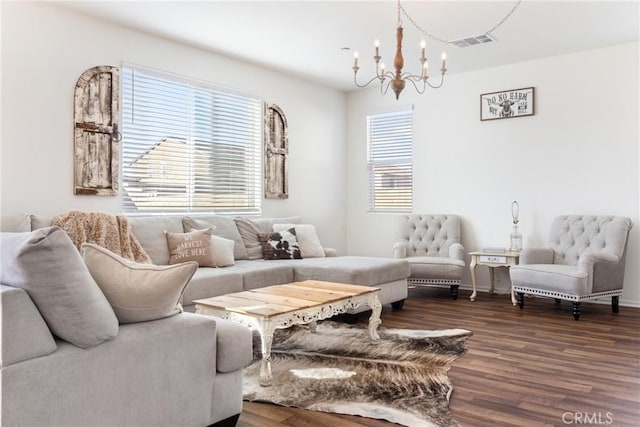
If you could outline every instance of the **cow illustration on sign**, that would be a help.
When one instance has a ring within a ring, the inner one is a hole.
[[[503,108],[500,112],[500,116],[503,117],[508,117],[513,116],[514,112],[514,110],[510,107],[516,103],[512,101],[507,99],[505,99],[498,105]]]

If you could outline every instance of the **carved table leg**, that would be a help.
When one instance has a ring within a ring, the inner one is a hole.
[[[489,267],[490,279],[490,287],[489,294],[492,295],[494,294],[495,288],[495,273],[494,268],[496,267]]]
[[[470,265],[470,273],[472,281],[472,289],[473,287],[472,293],[470,297],[470,301],[474,302],[477,294],[475,269],[476,267],[477,259],[475,255],[472,258]]]
[[[368,330],[369,335],[372,341],[378,341],[380,338],[377,329],[381,322],[380,317],[382,309],[382,306],[376,294],[372,294],[368,302],[369,305],[372,310],[372,313],[369,319]]]
[[[258,331],[261,337],[261,347],[262,357],[259,382],[261,386],[266,387],[270,386],[272,382],[271,361],[271,348],[275,329],[271,322],[267,320],[262,322]]]

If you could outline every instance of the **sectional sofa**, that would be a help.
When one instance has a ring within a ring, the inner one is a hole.
[[[410,274],[410,265],[404,260],[395,260],[391,258],[348,256],[337,256],[336,251],[325,247],[324,256],[309,258],[285,260],[263,260],[261,251],[251,247],[246,248],[251,242],[239,232],[237,219],[219,214],[193,217],[167,216],[132,216],[128,218],[132,231],[155,264],[161,265],[168,264],[170,256],[163,230],[179,233],[196,228],[215,227],[213,234],[234,241],[234,265],[221,268],[199,268],[184,292],[183,305],[186,311],[194,311],[193,301],[199,299],[267,286],[307,280],[319,280],[366,286],[374,286],[380,289],[379,297],[382,304],[393,304],[395,308],[400,308],[408,293],[407,279]],[[300,217],[294,216],[282,218],[246,218],[259,232],[272,232],[274,224],[300,224]]]
[[[234,424],[242,407],[241,369],[251,360],[251,335],[248,329],[234,323],[185,312],[156,320],[118,325],[117,319],[104,342],[84,348],[62,338],[52,327],[34,295],[5,281],[6,276],[3,272],[0,289],[0,387],[2,391],[0,424],[20,426],[59,425],[109,425],[138,426]],[[314,258],[264,261],[242,235],[234,218],[211,215],[192,218],[176,216],[135,216],[127,218],[133,234],[156,265],[168,265],[170,256],[165,231],[179,233],[195,228],[215,227],[214,234],[233,241],[233,265],[219,268],[198,267],[185,290],[182,300],[185,311],[194,311],[193,300],[266,286],[311,279],[379,287],[381,303],[400,308],[407,295],[407,278],[411,271],[407,261],[370,257],[336,256],[335,250],[324,249]],[[22,246],[34,247],[54,235],[64,234],[62,230],[50,227],[52,218],[32,215],[2,219],[2,231],[41,231],[29,234],[34,241]],[[80,258],[69,239],[70,248],[53,246],[44,252],[53,256],[51,265],[63,271],[81,270],[86,266],[76,259],[73,269],[58,260]],[[275,223],[299,223],[300,217],[244,219],[261,232],[271,232]],[[3,241],[3,271],[20,264],[10,257],[20,257],[23,250],[5,242],[15,240],[16,233]],[[47,282],[47,267],[34,259],[24,265],[38,267],[40,281]],[[66,280],[73,296],[73,286],[86,287],[77,280]],[[67,316],[65,321],[72,320],[79,324],[79,332],[84,333],[84,321]],[[102,317],[91,311],[86,319]],[[59,306],[68,305],[63,298]]]

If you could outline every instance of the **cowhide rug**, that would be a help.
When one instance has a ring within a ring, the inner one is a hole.
[[[451,363],[466,352],[466,340],[473,333],[461,329],[434,331],[379,328],[381,340],[373,344],[369,339],[365,325],[349,325],[330,322],[318,324],[317,333],[311,333],[306,327],[295,327],[276,331],[272,348],[272,365],[273,381],[271,387],[260,387],[258,380],[260,368],[260,338],[254,334],[254,363],[244,370],[243,391],[245,400],[269,402],[280,405],[319,411],[354,415],[385,420],[408,426],[457,426],[448,409],[448,401],[453,388],[447,374]]]

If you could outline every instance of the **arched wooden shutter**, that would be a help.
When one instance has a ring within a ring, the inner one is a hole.
[[[288,127],[286,118],[281,108],[275,104],[266,105],[265,118],[265,179],[264,184],[265,198],[270,199],[288,199]]]
[[[119,152],[118,143],[120,139],[119,126],[119,68],[110,66],[97,66],[85,71],[78,80],[75,90],[74,123],[74,195],[116,195],[119,187]]]

